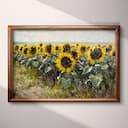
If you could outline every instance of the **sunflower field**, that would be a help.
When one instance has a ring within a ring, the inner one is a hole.
[[[115,81],[115,71],[116,63],[115,56],[116,52],[115,51],[115,47],[114,43],[94,43],[96,44],[90,43],[62,43],[42,43],[26,44],[22,44],[14,43],[13,47],[14,69],[14,89],[15,97],[22,98],[110,98],[114,97]]]

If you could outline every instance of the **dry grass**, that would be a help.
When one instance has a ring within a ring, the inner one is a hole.
[[[71,89],[65,90],[62,85],[55,85],[50,86],[51,81],[47,79],[46,78],[39,75],[39,71],[36,70],[38,69],[33,69],[23,66],[24,65],[15,64],[14,67],[14,93],[16,98],[84,98],[91,97],[91,95],[86,89],[82,91],[78,90],[74,85]]]

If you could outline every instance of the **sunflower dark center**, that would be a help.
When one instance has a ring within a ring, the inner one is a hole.
[[[95,48],[91,53],[91,58],[94,59],[98,59],[102,56],[102,52],[100,48]]]
[[[71,63],[72,63],[71,59],[67,57],[63,57],[61,60],[61,63],[64,68],[68,68],[71,67]]]
[[[49,53],[51,53],[52,47],[53,46],[49,45],[46,47],[46,51]]]
[[[70,45],[68,44],[67,43],[64,47],[63,52],[70,52]]]
[[[108,52],[112,51],[112,46],[110,45],[107,49],[106,47],[106,52]]]
[[[30,52],[31,54],[35,54],[36,52],[36,48],[32,47],[31,46]]]
[[[116,55],[115,51],[111,54],[114,56]]]
[[[19,48],[19,46],[17,46],[16,45],[15,50],[18,50]]]
[[[72,51],[71,53],[74,58],[76,58],[78,54],[76,51]]]
[[[90,46],[88,46],[87,49],[90,49]]]
[[[28,48],[25,48],[24,50],[24,54],[27,54]]]
[[[82,48],[80,49],[82,53],[86,51],[86,47],[82,46],[84,47],[80,47]]]
[[[43,59],[44,58],[48,55],[43,55]]]
[[[43,44],[40,44],[41,47]]]
[[[60,47],[56,46],[56,50],[59,50],[59,48]]]
[[[21,46],[20,51],[22,51],[23,47],[22,48]]]
[[[41,48],[40,51],[43,52],[43,48]]]

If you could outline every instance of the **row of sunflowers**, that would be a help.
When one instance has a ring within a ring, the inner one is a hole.
[[[114,43],[94,43],[96,44],[90,43],[52,43],[46,43],[24,44],[17,44],[15,43],[13,48],[14,54],[14,59],[16,63],[32,68],[36,68],[42,76],[42,77],[47,78],[49,77],[52,85],[53,86],[57,84],[65,89],[69,90],[75,87],[77,91],[78,90],[81,91],[86,90],[90,91],[91,95],[91,97],[112,97],[113,95],[114,86],[115,78],[115,47]],[[101,90],[104,92],[99,94],[99,90]],[[110,90],[108,91],[105,90]]]

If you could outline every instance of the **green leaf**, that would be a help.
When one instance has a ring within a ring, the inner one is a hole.
[[[58,76],[57,75],[57,80],[62,80],[60,79],[62,76],[63,72],[60,72]]]
[[[54,54],[51,56],[51,62],[54,63],[56,59],[57,56]]]
[[[22,56],[21,55],[18,59],[18,63],[19,62],[22,60]]]
[[[37,61],[32,61],[32,67],[37,68],[39,67],[39,62]]]
[[[74,76],[77,76],[77,73],[74,71],[70,73]]]
[[[64,88],[65,89],[69,89],[67,88],[71,87],[71,79],[70,78],[66,79],[65,78],[61,78],[61,82]]]
[[[31,62],[32,60],[32,58],[30,58],[29,57],[28,62]]]
[[[101,64],[95,64],[95,67],[100,67]]]
[[[102,71],[103,70],[107,70],[109,66],[107,65],[109,64],[105,64],[101,66]]]
[[[31,59],[33,60],[37,60],[37,56],[36,56]]]
[[[89,66],[85,66],[83,70],[82,74],[86,74],[92,71],[92,65],[91,67]]]
[[[14,58],[16,58],[20,57],[20,56],[17,52],[14,56]]]
[[[92,73],[89,77],[89,78],[91,81],[93,85],[93,86],[98,87],[99,87],[99,86],[101,83],[103,79],[103,76],[100,74],[92,75]]]
[[[22,59],[24,60],[21,60],[20,64],[25,64],[26,63],[26,59]]]
[[[45,67],[45,71],[43,72],[47,73],[53,69],[49,66],[47,64]]]
[[[26,66],[30,66],[32,61],[32,58],[28,58],[26,63],[25,64]]]
[[[28,60],[25,65],[27,66],[31,66],[29,65],[31,64]]]
[[[39,67],[38,70],[41,70],[44,66],[43,62]]]
[[[76,66],[77,68],[75,69],[79,70],[83,70],[83,66],[79,63],[77,63]]]

